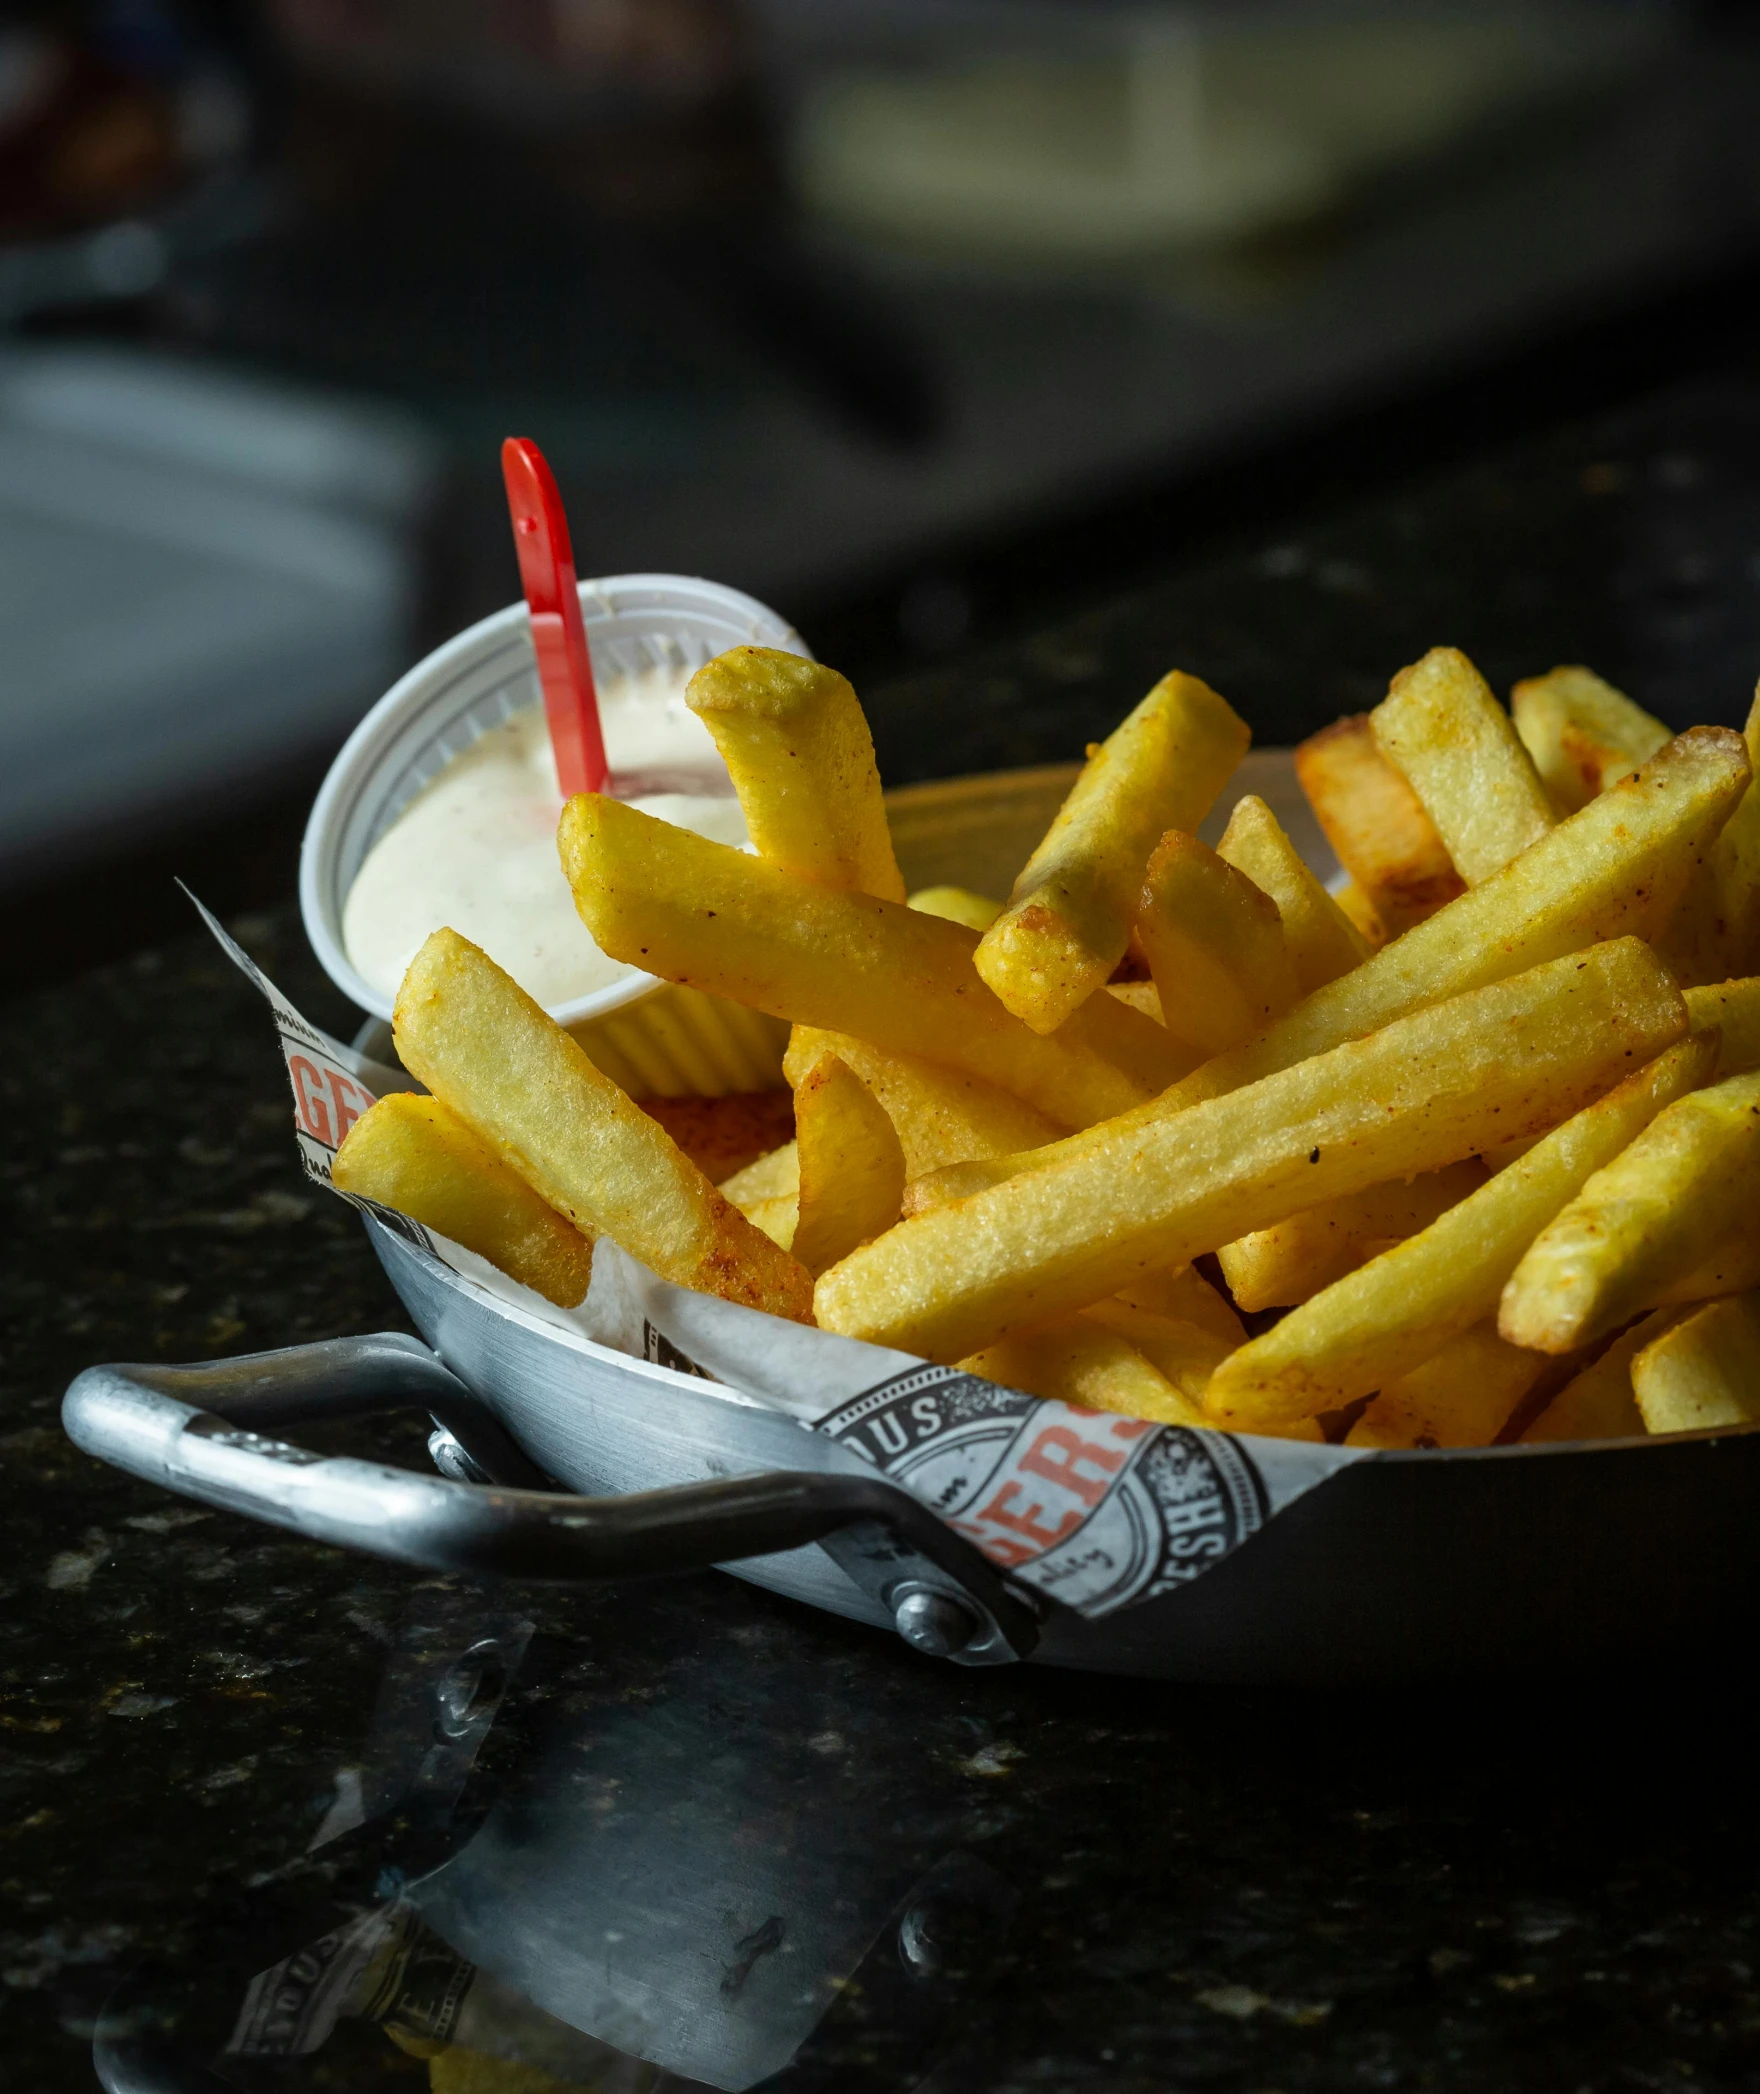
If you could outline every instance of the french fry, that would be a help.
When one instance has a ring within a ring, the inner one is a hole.
[[[898,1217],[905,1183],[905,1156],[892,1122],[879,1102],[845,1062],[830,1054],[822,1057],[795,1090],[799,1168],[796,1223],[791,1242],[792,1254],[815,1275],[894,1224]]]
[[[1676,739],[1633,780],[1623,781],[1551,831],[1518,859],[1346,975],[1310,995],[1255,1039],[1215,1057],[1130,1116],[1129,1124],[1148,1123],[1232,1092],[1440,1000],[1589,945],[1628,934],[1649,937],[1668,919],[1698,856],[1746,787],[1749,770],[1746,744],[1729,730],[1702,727]],[[1051,1168],[1082,1152],[1091,1136],[1080,1134],[1013,1158],[966,1165],[912,1187],[913,1205],[941,1204],[1024,1171]]]
[[[1237,1307],[1248,1312],[1300,1304],[1399,1241],[1412,1237],[1486,1182],[1486,1170],[1477,1159],[1468,1159],[1408,1181],[1382,1185],[1299,1212],[1218,1251],[1222,1271]]]
[[[1684,991],[1692,1031],[1716,1031],[1719,1036],[1719,1057],[1714,1074],[1718,1079],[1760,1068],[1760,975],[1710,986],[1690,987]]]
[[[449,929],[432,933],[407,971],[397,999],[393,1035],[405,1066],[535,1191],[585,1234],[608,1236],[665,1280],[800,1321],[810,1320],[810,1277],[722,1196],[658,1125],[592,1064],[580,1047],[481,950]]]
[[[1628,934],[1650,938],[1667,922],[1700,855],[1746,789],[1750,771],[1746,745],[1730,729],[1697,728],[1671,742],[1636,776],[1609,789],[1487,880],[1393,942],[1351,973],[1311,994],[1256,1039],[1213,1059],[1162,1096],[1152,1110],[1163,1114],[1220,1094],[1372,1030],[1424,1005],[1589,945]]]
[[[1710,1082],[1760,1068],[1760,975],[1683,989],[1691,1033],[1715,1035],[1718,1051],[1716,1064],[1704,1081]],[[1536,1138],[1525,1138],[1520,1142],[1501,1144],[1485,1152],[1483,1161],[1495,1173],[1532,1147]]]
[[[1681,1041],[1557,1127],[1529,1152],[1418,1233],[1317,1294],[1232,1356],[1218,1371],[1205,1400],[1215,1421],[1241,1429],[1334,1409],[1380,1389],[1435,1355],[1447,1342],[1496,1313],[1502,1290],[1535,1236],[1602,1167],[1708,1073],[1716,1046],[1704,1036]]]
[[[1181,1422],[1210,1424],[1201,1407],[1203,1393],[1211,1374],[1230,1349],[1229,1341],[1213,1331],[1183,1319],[1162,1314],[1116,1296],[1085,1309],[1078,1320],[1095,1323],[1124,1339],[1166,1378],[1192,1408],[1194,1415]],[[1037,1341],[1037,1332],[1019,1334],[1013,1342],[1031,1345]],[[1299,1427],[1296,1436],[1320,1438],[1317,1427]]]
[[[1159,1024],[1163,1022],[1159,993],[1152,980],[1111,982],[1106,985],[1106,992]]]
[[[1026,1335],[1005,1339],[958,1364],[967,1373],[1031,1395],[1161,1423],[1207,1427],[1202,1411],[1129,1340],[1090,1317],[1072,1316]],[[1192,1336],[1203,1347],[1202,1333]]]
[[[1635,1354],[1683,1314],[1679,1309],[1659,1310],[1621,1334],[1592,1362],[1563,1387],[1519,1436],[1521,1444],[1541,1444],[1641,1437],[1646,1429],[1633,1394],[1631,1368]]]
[[[1713,1301],[1675,1318],[1636,1352],[1629,1370],[1633,1395],[1646,1432],[1654,1434],[1739,1426],[1760,1421],[1760,1295],[1752,1291]]]
[[[1463,892],[1463,883],[1438,832],[1410,784],[1381,751],[1367,715],[1339,720],[1299,745],[1294,755],[1298,780],[1338,858],[1392,939]]]
[[[764,858],[801,877],[902,902],[905,891],[890,838],[869,726],[852,686],[838,672],[797,655],[753,645],[730,649],[694,673],[686,701],[710,731],[733,779],[753,845]]]
[[[797,1025],[792,1030],[783,1065],[785,1078],[797,1086],[824,1055],[833,1053],[856,1073],[889,1114],[903,1148],[907,1179],[933,1172],[945,1164],[974,1157],[1002,1155],[1055,1140],[1061,1131],[1056,1124],[1009,1092],[962,1071],[944,1068],[915,1055],[892,1052],[839,1032]]]
[[[574,1307],[584,1298],[591,1274],[591,1240],[552,1208],[438,1099],[407,1092],[385,1095],[350,1127],[333,1161],[332,1181],[338,1189],[395,1210],[457,1242],[560,1307]]]
[[[1411,785],[1440,836],[1456,871],[1469,886],[1479,885],[1553,826],[1556,818],[1546,790],[1510,720],[1472,663],[1455,648],[1436,648],[1394,677],[1387,699],[1369,716],[1378,746]]]
[[[951,885],[939,885],[922,889],[908,897],[908,906],[923,913],[939,916],[980,932],[987,930],[1001,912],[1002,904],[964,888]]]
[[[1454,1337],[1430,1359],[1389,1384],[1371,1402],[1346,1437],[1347,1446],[1384,1448],[1483,1446],[1491,1444],[1550,1364],[1544,1357],[1504,1343],[1491,1322],[1483,1322]]]
[[[1148,960],[1166,1028],[1211,1055],[1250,1036],[1297,1001],[1298,988],[1277,905],[1254,882],[1189,833],[1170,829],[1149,857],[1135,926]]]
[[[797,1193],[799,1186],[798,1142],[791,1139],[719,1183],[723,1195],[744,1211],[754,1202]]]
[[[1342,912],[1373,950],[1379,950],[1387,941],[1389,933],[1363,889],[1353,880],[1347,879],[1336,893],[1335,898]]]
[[[1669,740],[1671,731],[1585,667],[1560,667],[1545,676],[1517,683],[1510,698],[1514,727],[1560,812],[1574,813],[1605,788],[1650,760]]]
[[[1686,1029],[1681,995],[1645,945],[1628,938],[1456,997],[1234,1094],[1167,1119],[1116,1121],[1053,1167],[1025,1172],[970,1198],[915,1214],[820,1277],[815,1299],[821,1326],[946,1361],[983,1349],[1008,1330],[1049,1320],[1113,1294],[1147,1271],[1181,1263],[1303,1207],[1474,1154],[1491,1138],[1546,1125],[1585,1104],[1634,1059],[1649,1059]]]
[[[1244,795],[1236,804],[1218,848],[1218,856],[1251,879],[1276,904],[1300,994],[1304,995],[1358,966],[1375,949],[1306,864],[1268,806],[1256,795]]]
[[[1037,1167],[1039,1157],[1050,1155],[1054,1161],[1063,1159],[1062,1142],[1032,1151],[992,1159],[970,1159],[941,1166],[909,1181],[902,1211],[906,1218],[963,1200]]]
[[[1658,950],[1684,986],[1721,983],[1760,966],[1760,792],[1751,785],[1706,853],[1665,932],[1657,940]],[[1748,714],[1744,738],[1752,761],[1760,759],[1760,698],[1758,694]]]
[[[972,970],[976,934],[961,926],[864,893],[828,888],[602,796],[579,795],[563,811],[557,841],[578,909],[595,940],[611,957],[802,1024],[836,1030],[978,1076],[1024,1099],[1063,1127],[1090,1124],[1148,1098],[1190,1064],[1191,1056],[1164,1029],[1109,997],[1095,997],[1053,1038],[1042,1038],[1006,1011]]]
[[[974,964],[1004,1005],[1041,1035],[1053,1032],[1103,985],[1125,952],[1145,865],[1156,840],[1170,827],[1194,831],[1249,747],[1250,731],[1223,699],[1194,677],[1174,671],[1156,686],[1104,743],[1097,745],[1045,837],[1014,884],[1008,905],[983,935]]]
[[[1237,1311],[1195,1267],[1187,1265],[1147,1275],[1121,1289],[1114,1299],[1128,1307],[1138,1308],[1177,1322],[1192,1324],[1222,1342],[1225,1353],[1245,1342],[1246,1334]]]
[[[1597,1341],[1647,1309],[1737,1292],[1760,1282],[1760,1074],[1750,1072],[1676,1100],[1621,1152],[1585,1182],[1580,1192],[1535,1237],[1504,1288],[1499,1313],[1499,1332],[1512,1343],[1558,1353]]]
[[[799,1189],[785,1194],[757,1199],[741,1210],[751,1222],[783,1250],[791,1252],[799,1218]]]

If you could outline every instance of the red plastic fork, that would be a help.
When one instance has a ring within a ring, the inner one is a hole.
[[[502,464],[513,531],[559,783],[564,796],[604,790],[608,768],[566,517],[553,475],[539,448],[528,439],[509,437],[502,446]]]

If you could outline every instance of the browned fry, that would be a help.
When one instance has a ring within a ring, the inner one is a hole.
[[[1343,718],[1301,744],[1294,755],[1298,779],[1338,857],[1390,935],[1394,937],[1464,891],[1464,883],[1414,789],[1382,752],[1367,714]]]
[[[786,1088],[711,1097],[640,1097],[635,1102],[665,1129],[689,1159],[718,1186],[792,1138],[794,1121],[792,1092]]]
[[[1587,668],[1571,665],[1516,684],[1510,704],[1515,727],[1560,812],[1574,812],[1616,780],[1638,768],[1667,743],[1671,731]]]
[[[1138,907],[1136,930],[1147,955],[1166,1029],[1211,1055],[1248,1037],[1295,1002],[1299,989],[1276,903],[1247,876],[1186,831],[1169,830],[1151,854]]]

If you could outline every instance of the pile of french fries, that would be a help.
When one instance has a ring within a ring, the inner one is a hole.
[[[1249,729],[1205,683],[1173,672],[1096,748],[1005,903],[947,887],[905,897],[865,716],[845,678],[796,656],[738,647],[697,674],[689,698],[725,757],[755,848],[732,850],[600,795],[567,803],[558,848],[585,927],[612,958],[789,1021],[795,1139],[717,1184],[481,951],[449,929],[430,937],[401,986],[396,1046],[429,1095],[388,1096],[353,1127],[335,1163],[337,1185],[423,1220],[562,1305],[583,1298],[595,1237],[608,1236],[666,1280],[1063,1400],[1156,1421],[1392,1449],[1591,1439],[1728,1426],[1760,1417],[1760,698],[1746,729],[1671,731],[1580,667],[1517,684],[1507,711],[1462,653],[1441,647],[1398,675],[1374,713],[1337,722],[1296,751],[1296,773],[1349,879],[1335,899],[1260,798],[1239,798],[1215,850],[1196,836],[1249,746]]]

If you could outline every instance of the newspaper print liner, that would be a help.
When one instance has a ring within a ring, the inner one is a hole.
[[[664,1282],[607,1239],[596,1241],[589,1294],[575,1311],[559,1310],[461,1246],[378,1204],[339,1193],[499,1305],[567,1334],[713,1381],[737,1401],[785,1412],[927,1504],[1008,1574],[1087,1617],[1099,1617],[1175,1590],[1219,1563],[1301,1495],[1373,1451],[1158,1425],[1027,1395],[906,1354],[786,1321]],[[208,929],[271,1006],[292,1091],[299,1153],[309,1178],[333,1191],[331,1161],[347,1129],[384,1091],[420,1089],[409,1076],[345,1047],[305,1019],[197,900]]]

